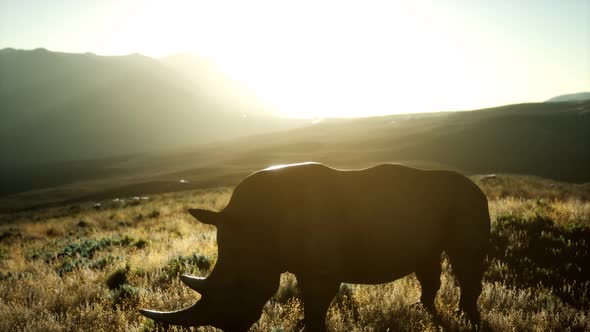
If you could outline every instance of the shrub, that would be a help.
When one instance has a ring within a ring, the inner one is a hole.
[[[139,249],[142,249],[147,246],[148,242],[147,240],[143,239],[139,239],[133,243],[133,247],[134,246]]]
[[[107,256],[102,257],[95,261],[89,264],[88,267],[92,269],[97,269],[101,270],[105,268],[108,265],[113,263],[114,259],[115,258],[111,255],[107,255]]]
[[[68,260],[63,262],[57,269],[57,273],[61,276],[62,276],[66,273],[71,272],[75,269],[86,265],[87,260],[85,259],[75,259],[73,260]]]
[[[154,219],[160,217],[160,212],[158,210],[154,210],[148,214],[147,217],[148,218],[152,218]]]
[[[121,284],[118,288],[111,290],[111,298],[114,305],[122,305],[126,303],[129,304],[135,304],[139,302],[139,288],[135,287],[128,284]]]
[[[8,240],[12,240],[16,238],[22,238],[22,234],[19,228],[13,227],[11,227],[6,230],[0,232],[0,243],[1,243]]]
[[[7,281],[23,279],[31,276],[31,273],[27,272],[8,272],[4,273],[0,271],[0,281],[4,281],[7,280]]]
[[[106,284],[108,288],[112,290],[120,287],[127,282],[127,274],[129,270],[130,269],[128,265],[124,268],[120,268],[116,270],[107,277]]]
[[[163,273],[163,278],[168,281],[173,278],[177,277],[182,273],[194,273],[199,271],[205,271],[209,269],[212,264],[210,258],[202,255],[193,254],[188,256],[178,256],[170,260],[166,267],[164,268]]]
[[[65,233],[63,229],[54,227],[51,227],[47,229],[46,234],[49,237],[60,237],[64,235]]]
[[[93,240],[87,239],[81,242],[77,243],[71,243],[58,252],[57,256],[58,258],[66,256],[71,257],[77,257],[92,258],[97,251],[104,249],[112,245],[117,245],[126,244],[129,242],[129,238],[119,239],[110,237],[106,237],[99,240]]]
[[[37,251],[32,254],[31,257],[32,260],[36,260],[40,259],[46,261],[44,262],[48,263],[57,257],[51,252],[42,250],[41,251]]]
[[[2,261],[8,258],[9,258],[9,254],[7,249],[1,248],[0,249],[0,261]]]
[[[510,215],[498,217],[492,228],[490,253],[488,261],[490,267],[486,273],[486,279],[490,281],[499,281],[515,287],[536,287],[540,285],[552,288],[556,294],[575,307],[590,307],[590,300],[585,294],[590,285],[590,260],[587,242],[590,237],[590,228],[575,226],[569,227],[558,226],[550,219],[538,215],[529,219],[523,219]],[[568,284],[572,287],[562,287]]]
[[[30,256],[32,260],[43,259],[47,264],[57,259],[65,259],[57,269],[57,273],[61,276],[78,268],[102,269],[112,263],[115,259],[112,255],[108,255],[95,260],[94,259],[97,252],[108,248],[108,247],[116,245],[130,247],[143,248],[147,245],[148,241],[143,239],[136,240],[128,236],[121,238],[107,237],[97,240],[86,239],[80,242],[70,243],[55,254],[49,251],[41,250],[35,252]]]

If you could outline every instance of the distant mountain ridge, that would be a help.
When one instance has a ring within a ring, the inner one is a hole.
[[[211,95],[209,86],[199,83],[159,60],[136,54],[124,56],[99,56],[91,53],[79,54],[52,52],[44,49],[28,50],[2,49],[0,53],[0,149],[4,165],[39,164],[56,161],[101,158],[125,154],[162,151],[248,135],[287,129],[302,125],[301,121],[275,118],[260,110],[261,106],[252,100],[252,104],[232,102],[231,93],[242,94],[235,85],[224,91],[229,98]],[[224,83],[223,77],[214,78],[215,70],[210,69],[208,79]]]
[[[545,102],[577,102],[590,100],[590,92],[578,92],[580,93],[576,93],[561,95],[551,98]]]

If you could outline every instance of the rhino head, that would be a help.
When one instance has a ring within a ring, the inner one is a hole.
[[[260,317],[264,304],[274,293],[278,287],[279,279],[276,273],[271,273],[268,269],[269,263],[259,262],[252,258],[257,257],[256,247],[244,241],[244,231],[235,223],[231,222],[231,218],[221,212],[216,212],[198,209],[190,209],[189,213],[203,223],[213,225],[217,227],[218,259],[214,269],[208,277],[204,278],[187,275],[181,275],[182,282],[202,295],[201,299],[192,306],[178,311],[166,312],[143,309],[139,311],[144,315],[156,321],[168,324],[190,326],[213,326],[228,331],[247,331]]]

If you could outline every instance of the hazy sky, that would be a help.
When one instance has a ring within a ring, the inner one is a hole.
[[[28,49],[42,47],[56,51],[114,54],[140,53],[156,57],[182,52],[190,52],[206,57],[219,64],[226,73],[242,81],[268,103],[290,116],[359,116],[391,113],[469,109],[528,101],[542,101],[555,95],[590,90],[590,0],[404,1],[226,1],[52,0],[0,0],[0,46]]]

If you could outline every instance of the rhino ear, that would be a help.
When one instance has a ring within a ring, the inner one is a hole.
[[[188,212],[194,217],[202,223],[217,226],[221,224],[223,220],[223,218],[221,214],[220,213],[208,210],[200,209],[189,209]]]

